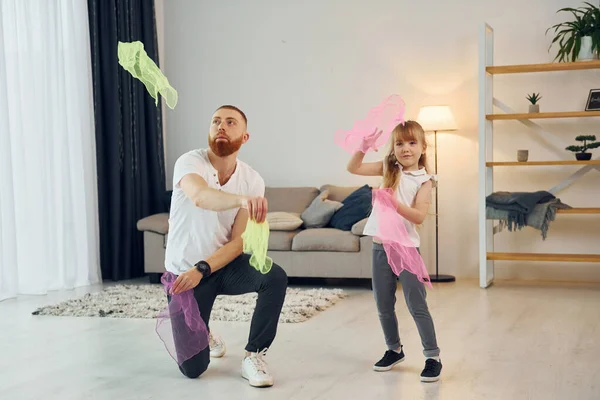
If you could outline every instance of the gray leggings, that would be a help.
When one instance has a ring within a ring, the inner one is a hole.
[[[373,289],[380,322],[382,327],[386,344],[389,350],[395,350],[401,347],[398,328],[398,324],[395,310],[397,279],[401,282],[406,304],[416,324],[421,340],[425,357],[439,357],[440,350],[437,345],[436,336],[433,321],[429,312],[426,300],[426,290],[423,283],[419,281],[415,275],[405,270],[397,277],[390,268],[385,251],[382,245],[378,243],[373,243],[372,261]]]

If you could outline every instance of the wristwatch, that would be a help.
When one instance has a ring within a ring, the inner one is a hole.
[[[211,273],[211,267],[206,261],[202,260],[195,264],[196,269],[203,274],[203,278],[207,278]]]

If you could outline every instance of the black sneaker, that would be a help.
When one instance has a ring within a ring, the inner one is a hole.
[[[442,368],[442,363],[430,358],[426,359],[425,366],[421,374],[420,380],[423,382],[434,382],[439,380],[440,375]]]
[[[391,350],[387,350],[382,358],[378,362],[373,365],[373,370],[381,372],[383,371],[387,371],[391,370],[393,366],[403,361],[404,361],[405,356],[402,349],[400,353]]]

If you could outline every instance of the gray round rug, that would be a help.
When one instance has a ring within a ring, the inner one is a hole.
[[[87,294],[80,298],[72,299],[53,305],[42,307],[34,311],[33,315],[91,317],[129,318],[142,318],[149,319],[154,318],[167,306],[167,300],[162,285],[116,285],[108,287],[100,292]],[[348,295],[342,289],[304,289],[288,288],[279,321],[283,323],[294,323],[306,321],[314,315],[330,307]],[[255,307],[257,296],[256,292],[235,296],[220,295],[216,298],[211,314],[211,321],[250,321]]]

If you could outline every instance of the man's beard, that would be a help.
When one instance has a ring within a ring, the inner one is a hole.
[[[209,137],[209,145],[211,149],[217,156],[221,157],[225,157],[230,155],[238,151],[241,147],[243,140],[243,136],[238,139],[234,141],[232,140],[221,140],[217,141],[216,139]]]

